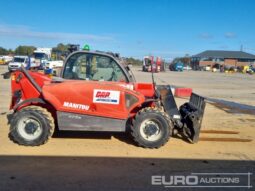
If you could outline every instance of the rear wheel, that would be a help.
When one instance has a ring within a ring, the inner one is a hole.
[[[135,118],[133,122],[133,126],[131,129],[131,133],[134,139],[138,144],[140,146],[147,148],[158,148],[164,145],[169,139],[171,134],[172,128],[172,124],[167,114],[155,108],[152,108],[148,107],[150,108],[145,108],[140,111],[135,117]]]
[[[24,108],[16,113],[15,113],[11,123],[10,136],[11,139],[15,142],[21,145],[30,146],[38,146],[43,144],[47,142],[48,139],[52,136],[54,129],[54,120],[51,114],[46,109],[36,106],[29,106]]]

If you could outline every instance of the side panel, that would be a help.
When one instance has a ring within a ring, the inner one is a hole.
[[[22,72],[18,71],[17,71],[11,74],[11,84],[12,98],[10,106],[10,109],[14,109],[12,108],[20,102],[20,101],[29,99],[34,98],[38,98],[40,97],[40,93],[36,88]]]
[[[19,101],[33,98],[40,98],[42,89],[41,88],[45,83],[49,83],[51,80],[50,78],[42,74],[41,74],[34,72],[26,71],[23,66],[22,68],[21,66],[21,71],[17,71],[11,74],[11,81],[12,95],[12,99],[10,107],[10,109],[14,109],[13,108]],[[19,94],[19,99],[17,99],[17,94]]]
[[[67,130],[88,131],[101,131],[120,132],[124,132],[126,129],[126,120],[116,119],[101,117],[86,115],[77,114],[73,113],[63,112],[58,111],[57,114],[58,121],[58,125],[60,130]]]
[[[43,88],[43,95],[45,99],[52,104],[53,104],[57,111],[67,112],[88,115],[107,117],[117,119],[127,119],[129,112],[126,108],[125,103],[125,93],[124,88],[113,84],[113,83],[102,82],[80,81],[64,81],[66,82],[56,84],[46,85]]]

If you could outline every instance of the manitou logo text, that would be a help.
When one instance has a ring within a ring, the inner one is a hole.
[[[75,109],[86,110],[86,111],[89,110],[89,106],[87,105],[80,104],[68,102],[64,102],[63,106],[66,107]]]
[[[113,104],[119,104],[120,94],[120,92],[118,91],[103,90],[95,89],[93,95],[93,102],[96,103]]]

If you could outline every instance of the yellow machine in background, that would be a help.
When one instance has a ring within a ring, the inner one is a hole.
[[[255,69],[251,66],[242,66],[241,68],[241,72],[244,73],[253,74],[255,71]]]
[[[1,65],[5,64],[5,60],[4,59],[0,59],[0,65]]]
[[[248,69],[249,71],[249,66],[242,66],[241,69],[242,74],[243,73],[247,73]]]

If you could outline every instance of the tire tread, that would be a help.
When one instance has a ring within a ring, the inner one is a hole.
[[[54,119],[51,113],[46,109],[42,107],[38,106],[29,106],[22,108],[22,109],[14,114],[13,119],[19,116],[19,112],[25,112],[34,111],[38,113],[43,116],[46,120],[49,127],[48,130],[47,134],[47,138],[46,139],[42,141],[37,144],[35,144],[31,145],[25,142],[19,141],[18,140],[20,139],[20,135],[18,134],[16,130],[16,126],[15,126],[11,124],[10,127],[10,131],[9,136],[12,141],[19,144],[19,145],[32,146],[39,146],[44,144],[50,139],[54,132],[55,126]]]
[[[155,107],[146,107],[142,109],[137,113],[132,122],[131,135],[138,146],[145,148],[148,148],[152,149],[156,148],[156,149],[160,147],[165,145],[169,140],[172,133],[173,125],[171,120],[168,114],[167,114],[159,108]],[[137,131],[136,127],[134,127],[134,124],[137,119],[142,115],[145,113],[157,113],[163,116],[167,121],[170,128],[170,132],[169,136],[164,139],[161,144],[154,147],[143,144],[140,140],[140,137]]]

